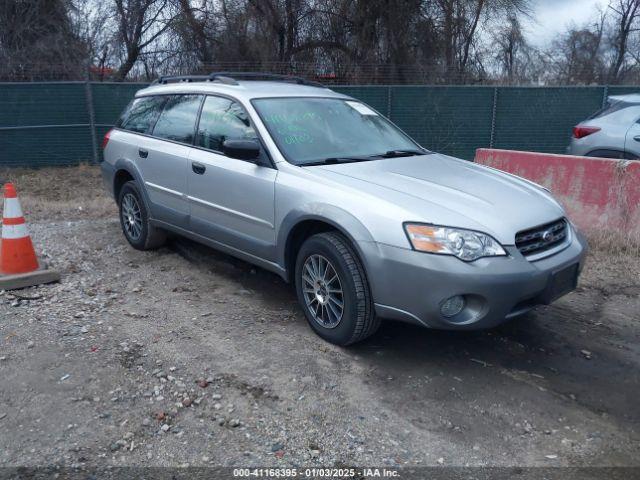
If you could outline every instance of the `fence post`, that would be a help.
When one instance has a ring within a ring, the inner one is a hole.
[[[495,134],[495,129],[496,113],[497,107],[498,91],[498,87],[494,87],[493,103],[492,108],[491,128],[490,135],[490,141],[489,148],[493,148],[494,144]]]
[[[603,96],[601,108],[604,108],[606,104],[608,96],[609,86],[607,85],[605,85],[603,89]]]
[[[89,80],[85,80],[85,101],[87,106],[87,110],[92,144],[92,148],[93,162],[98,163],[99,161],[96,133],[95,120],[95,115],[92,92],[91,84]]]
[[[388,91],[387,94],[387,118],[391,120],[391,116],[392,96],[392,88],[391,86],[387,86]]]

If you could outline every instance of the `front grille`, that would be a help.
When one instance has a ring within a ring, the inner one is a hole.
[[[567,222],[564,218],[553,222],[516,233],[516,246],[523,256],[528,257],[542,253],[562,244],[567,238],[568,233],[567,226]]]

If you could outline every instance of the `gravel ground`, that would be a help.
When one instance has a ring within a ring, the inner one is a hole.
[[[293,289],[272,274],[183,239],[155,252],[138,252],[129,247],[121,234],[114,204],[102,191],[97,169],[86,168],[2,172],[17,183],[39,253],[63,273],[62,283],[0,294],[0,466],[208,466],[384,465],[393,467],[422,465],[491,466],[640,466],[640,343],[640,259],[635,252],[592,251],[578,290],[554,304],[491,331],[465,333],[432,331],[389,321],[369,340],[347,349],[326,344],[312,333],[297,305]]]

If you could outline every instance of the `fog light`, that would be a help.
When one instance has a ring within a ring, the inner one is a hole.
[[[460,313],[464,309],[465,305],[465,301],[464,297],[460,295],[456,295],[449,298],[442,304],[441,309],[441,314],[445,317],[452,317]]]

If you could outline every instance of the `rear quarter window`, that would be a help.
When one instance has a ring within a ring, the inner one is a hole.
[[[148,96],[134,99],[127,108],[116,125],[118,127],[130,131],[140,133],[148,133],[155,123],[161,111],[166,98],[161,96]]]

